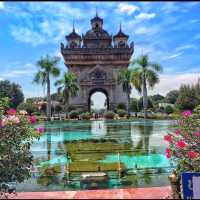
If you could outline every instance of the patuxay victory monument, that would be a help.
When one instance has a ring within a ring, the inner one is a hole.
[[[129,46],[128,41],[129,36],[122,32],[121,24],[117,34],[113,36],[103,29],[103,19],[97,15],[90,21],[91,25],[91,29],[81,36],[76,33],[74,26],[73,25],[73,30],[70,34],[66,36],[67,45],[61,44],[61,53],[64,59],[64,62],[70,72],[74,72],[78,78],[79,89],[77,97],[70,98],[69,103],[70,105],[78,108],[82,108],[90,111],[91,95],[96,92],[99,91],[104,93],[107,99],[106,101],[107,109],[112,110],[116,108],[119,103],[123,103],[127,105],[127,95],[122,91],[122,86],[118,84],[117,78],[117,74],[120,69],[127,68],[129,64],[130,59],[134,51],[133,41]]]

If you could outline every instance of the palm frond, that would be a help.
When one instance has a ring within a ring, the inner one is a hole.
[[[34,84],[35,83],[41,84],[40,83],[43,85],[46,83],[47,79],[47,73],[43,71],[38,71],[35,76],[33,80]]]
[[[151,69],[152,67],[155,71],[160,72],[164,71],[163,70],[162,66],[160,64],[156,63],[150,63]]]
[[[139,93],[143,92],[142,91],[142,70],[139,68],[135,68],[137,69],[133,69],[131,75],[131,82],[132,84]]]
[[[62,80],[57,80],[54,84],[55,86],[59,86],[59,85],[63,84],[63,80],[61,79]]]
[[[155,84],[159,82],[159,78],[157,73],[154,71],[150,69],[149,68],[146,72],[146,77],[148,84],[151,89],[154,89],[152,88],[156,85]]]
[[[60,71],[59,68],[55,67],[52,67],[51,70],[51,75],[54,77],[56,77],[60,75]]]

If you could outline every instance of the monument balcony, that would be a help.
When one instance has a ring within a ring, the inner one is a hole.
[[[95,64],[100,64],[105,63],[103,64],[108,64],[112,62],[114,64],[127,64],[129,61],[134,50],[134,48],[132,47],[126,47],[124,48],[65,48],[61,50],[61,52],[64,58],[65,62],[65,64],[71,65],[78,64],[92,64],[97,63]]]
[[[97,48],[93,48],[81,47],[73,48],[65,47],[61,47],[61,52],[63,56],[68,55],[78,55],[76,54],[85,55],[89,55],[98,54],[102,55],[109,54],[124,54],[128,53],[132,54],[134,51],[134,44],[132,43],[131,42],[130,46],[122,47],[118,47],[102,48],[103,47]]]

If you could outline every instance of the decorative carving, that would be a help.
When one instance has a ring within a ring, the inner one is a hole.
[[[106,73],[101,70],[97,68],[98,69],[96,69],[91,73],[90,74],[91,80],[105,80],[106,78]]]

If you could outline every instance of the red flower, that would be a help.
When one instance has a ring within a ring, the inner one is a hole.
[[[16,115],[16,110],[12,108],[11,108],[5,112],[9,115]]]
[[[170,135],[165,135],[164,138],[165,141],[172,142],[172,136]]]
[[[180,135],[181,131],[178,129],[176,129],[175,132],[176,135]]]
[[[191,151],[187,151],[189,152],[187,153],[190,158],[193,159],[197,158],[199,154],[199,153],[192,150],[189,150]]]
[[[184,117],[188,117],[193,114],[192,113],[190,110],[185,110],[187,111],[182,112],[182,114]]]
[[[183,140],[179,140],[176,145],[178,148],[184,148],[186,145],[184,141]]]
[[[166,148],[165,153],[166,157],[169,158],[171,157],[171,150],[168,148]]]
[[[187,133],[183,136],[187,139],[189,139],[189,134]]]
[[[36,128],[36,129],[39,133],[43,133],[45,129],[42,127],[38,127],[40,128]]]
[[[37,122],[35,121],[37,121],[35,116],[30,116],[29,119],[30,123],[33,124]]]

